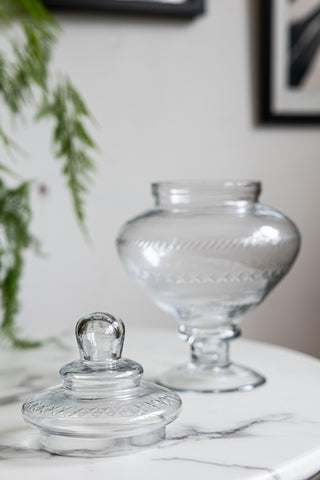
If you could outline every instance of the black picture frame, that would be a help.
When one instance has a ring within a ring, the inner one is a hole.
[[[315,125],[320,124],[320,106],[318,112],[300,112],[298,108],[296,112],[292,111],[288,112],[275,111],[273,106],[274,84],[274,72],[276,67],[275,62],[275,50],[276,46],[274,42],[274,13],[275,3],[282,0],[261,0],[260,7],[260,15],[261,46],[260,50],[261,54],[260,58],[261,70],[260,74],[261,80],[261,104],[260,119],[261,123],[271,124],[304,125]]]
[[[192,18],[205,12],[205,0],[186,0],[180,3],[164,1],[128,0],[43,0],[44,5],[50,10],[73,11],[81,11],[104,12],[120,13],[142,15],[151,15],[188,18]]]

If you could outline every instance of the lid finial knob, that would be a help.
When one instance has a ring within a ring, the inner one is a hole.
[[[80,354],[81,361],[90,362],[107,362],[111,360],[115,360],[121,357],[125,333],[125,328],[123,322],[119,317],[109,314],[101,312],[97,312],[83,317],[77,322],[75,332]]]

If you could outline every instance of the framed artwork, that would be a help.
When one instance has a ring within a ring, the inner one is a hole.
[[[320,123],[320,0],[263,0],[262,9],[262,50],[261,54],[262,66],[262,120],[271,123],[294,123],[298,124],[307,123]]]
[[[162,15],[180,17],[193,17],[204,12],[205,0],[44,0],[43,2],[46,7],[50,9],[67,10],[79,10],[93,11],[135,14]]]

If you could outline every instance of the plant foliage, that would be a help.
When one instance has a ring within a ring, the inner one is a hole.
[[[89,111],[79,93],[67,77],[61,77],[54,83],[50,65],[52,53],[59,31],[59,26],[52,18],[39,0],[0,0],[0,20],[1,36],[6,40],[8,49],[0,50],[0,108],[15,117],[20,117],[26,107],[34,109],[34,120],[49,119],[53,125],[52,141],[56,158],[61,162],[61,170],[70,192],[76,216],[83,229],[85,224],[84,200],[95,164],[91,156],[95,144],[86,127],[86,122],[90,117]],[[0,141],[5,148],[6,158],[0,160],[0,256],[1,332],[14,346],[24,348],[39,346],[40,342],[21,339],[18,334],[15,321],[19,308],[18,295],[26,250],[35,245],[35,241],[30,231],[31,211],[30,198],[30,184],[27,180],[19,183],[13,188],[8,186],[6,181],[8,174],[13,174],[10,162],[10,152],[16,147],[7,132],[0,114]]]

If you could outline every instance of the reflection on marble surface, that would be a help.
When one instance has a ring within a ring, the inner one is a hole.
[[[59,383],[57,372],[61,365],[71,360],[70,353],[50,346],[36,352],[19,353],[13,357],[12,352],[1,352],[0,357],[0,480],[18,480],[25,478],[52,480],[61,475],[71,474],[81,479],[99,479],[108,470],[108,475],[114,479],[127,478],[144,480],[151,475],[154,480],[161,480],[165,477],[188,480],[195,478],[225,480],[308,480],[318,480],[320,468],[320,410],[318,406],[320,395],[320,362],[304,355],[277,347],[241,340],[235,347],[235,357],[244,363],[255,364],[268,378],[268,383],[254,391],[221,395],[186,393],[181,395],[183,400],[183,410],[180,418],[167,428],[167,438],[157,445],[125,457],[101,458],[96,459],[59,457],[39,449],[38,432],[30,428],[23,422],[20,412],[21,404],[30,394],[43,388]],[[127,356],[135,358],[145,366],[146,376],[151,378],[178,360],[184,361],[185,353],[171,332],[159,331],[156,335],[154,331],[145,333],[131,332],[127,339]],[[149,350],[139,343],[146,335],[145,345],[150,345]],[[163,355],[163,345],[166,345],[166,359]],[[71,357],[78,355],[73,350]]]

